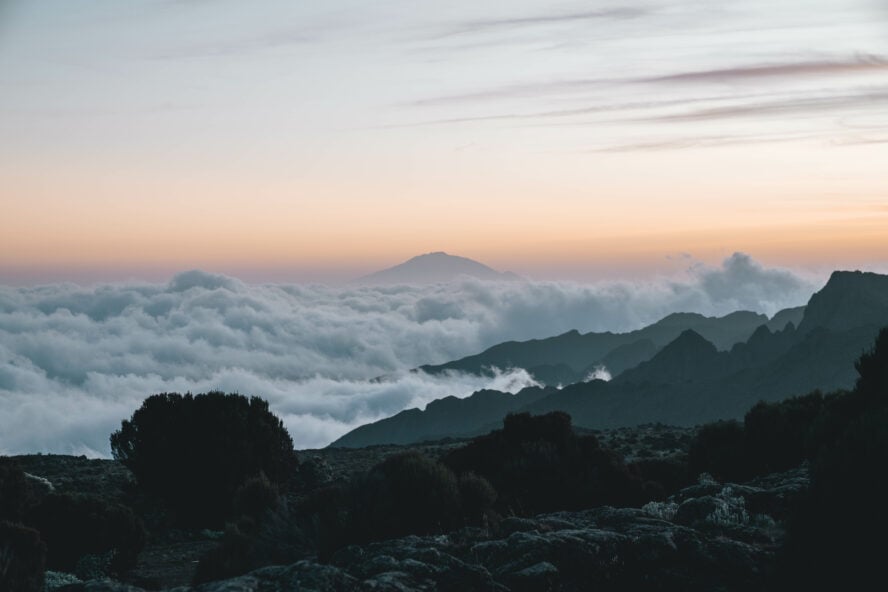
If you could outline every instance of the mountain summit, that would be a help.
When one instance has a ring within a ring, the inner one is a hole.
[[[357,279],[356,283],[369,284],[423,284],[444,283],[452,281],[464,276],[485,280],[510,280],[519,279],[516,275],[508,272],[504,273],[499,272],[483,264],[468,258],[448,254],[444,252],[433,252],[414,257],[403,263],[371,274]]]
[[[831,276],[824,288],[814,294],[811,298],[799,327],[805,333],[817,327],[824,327],[833,330],[847,330],[862,326],[875,325],[882,327],[888,323],[888,275],[857,271],[836,271]]]

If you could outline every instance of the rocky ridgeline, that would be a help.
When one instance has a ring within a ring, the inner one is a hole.
[[[286,566],[267,567],[239,577],[192,587],[174,588],[175,592],[381,591],[436,590],[484,591],[687,590],[760,590],[774,563],[775,554],[784,537],[783,523],[799,495],[808,487],[807,469],[801,468],[740,484],[718,483],[704,476],[698,484],[684,489],[662,502],[653,502],[640,509],[602,507],[578,512],[560,512],[528,518],[506,518],[494,527],[465,529],[446,535],[402,538],[342,549],[326,565],[308,559]],[[113,582],[92,581],[55,588],[67,592],[137,592],[141,589]]]

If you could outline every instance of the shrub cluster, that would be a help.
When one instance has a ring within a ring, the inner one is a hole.
[[[257,397],[248,398],[237,394],[212,392],[198,395],[169,393],[157,394],[146,399],[130,420],[122,422],[121,429],[110,436],[113,456],[132,471],[141,487],[161,497],[176,513],[181,523],[197,526],[218,526],[230,515],[235,494],[245,481],[263,473],[270,483],[285,484],[298,465],[291,438],[281,420],[269,411],[268,403]]]
[[[39,531],[48,549],[47,566],[54,570],[72,572],[80,559],[85,555],[111,553],[110,567],[114,573],[122,573],[133,567],[145,543],[146,533],[143,524],[130,508],[119,504],[109,503],[98,497],[88,495],[52,494],[45,498],[27,514],[26,523]]]
[[[789,524],[782,571],[786,584],[809,589],[871,589],[872,583],[884,579],[884,538],[888,522],[888,417],[888,407],[874,414],[862,416],[852,423],[832,448],[824,451],[812,468],[812,483],[807,496]]]
[[[888,527],[888,378],[888,328],[881,331],[872,350],[862,356],[856,366],[860,376],[854,391],[827,404],[812,427],[811,434],[822,441],[812,467],[812,481],[807,497],[790,523],[776,589],[873,589],[874,583],[884,579],[884,537]]]
[[[655,501],[660,501],[683,488],[693,484],[696,476],[691,472],[687,459],[683,456],[671,456],[663,458],[651,458],[637,460],[629,464],[629,470],[640,477],[643,483],[643,491],[645,499]]]
[[[235,502],[238,518],[228,524],[221,544],[212,549],[201,558],[193,580],[195,584],[239,575],[263,566],[292,563],[314,552],[315,547],[303,531],[299,520],[300,516],[290,509],[287,499],[279,495],[277,488],[266,479],[261,476],[250,480],[238,491]]]
[[[526,413],[509,415],[505,418],[503,429],[492,432],[449,454],[443,462],[456,473],[473,473],[488,479],[499,495],[497,506],[502,513],[530,514],[549,511],[586,508],[603,505],[634,506],[644,502],[641,479],[630,471],[618,454],[601,447],[594,436],[577,436],[572,429],[570,416],[561,412],[554,412],[536,417]]]
[[[6,521],[0,521],[0,590],[15,592],[43,592],[44,586],[45,562],[46,549],[40,538],[40,534],[36,530]]]
[[[888,327],[880,332],[872,349],[862,355],[856,363],[859,378],[853,391],[824,395],[818,392],[773,403],[760,402],[747,413],[742,424],[735,421],[718,422],[701,427],[688,452],[690,467],[693,473],[707,472],[722,480],[741,481],[752,477],[789,469],[807,460],[813,461],[838,442],[851,424],[864,415],[875,413],[888,404]]]
[[[315,550],[325,559],[335,551],[349,544],[357,544],[414,534],[422,535],[444,533],[466,525],[481,525],[489,515],[497,494],[485,478],[469,473],[458,476],[446,466],[413,451],[389,457],[365,473],[357,475],[349,481],[315,490],[301,497],[292,509],[282,500],[259,516],[254,512],[229,525],[222,543],[202,558],[195,577],[195,584],[240,574],[264,565],[293,562]],[[242,496],[265,499],[266,493],[246,495],[255,488],[264,491],[265,485],[254,483],[244,487]],[[254,504],[243,505],[245,510]]]
[[[0,457],[0,519],[10,521],[5,523],[0,553],[0,565],[5,558],[15,557],[15,563],[26,571],[14,571],[17,584],[6,587],[0,586],[0,590],[30,589],[20,579],[22,573],[29,573],[39,564],[41,575],[44,563],[52,569],[72,572],[83,556],[94,554],[107,554],[110,558],[109,570],[119,575],[134,566],[138,555],[145,543],[146,533],[141,522],[127,506],[109,503],[95,496],[58,494],[39,495],[32,482],[12,459]],[[10,568],[0,567],[0,582]],[[26,525],[13,526],[12,522]]]
[[[416,452],[408,452],[389,457],[353,482],[350,487],[348,524],[345,538],[350,542],[364,542],[398,537],[410,534],[433,534],[446,532],[471,522],[478,523],[496,495],[489,483],[476,476],[464,476],[462,480],[448,467]]]
[[[28,509],[36,504],[39,500],[32,485],[20,467],[14,460],[7,457],[0,457],[0,520],[15,522],[21,521]]]
[[[836,412],[854,397],[847,393],[836,393],[825,396],[818,392],[773,403],[759,402],[747,413],[742,423],[735,421],[723,421],[705,425],[698,432],[689,449],[689,461],[692,472],[696,474],[706,472],[723,481],[742,481],[757,476],[789,469],[798,465],[805,460],[814,458],[819,450],[833,442],[836,436],[832,424],[837,421],[841,425],[846,425],[848,418]]]

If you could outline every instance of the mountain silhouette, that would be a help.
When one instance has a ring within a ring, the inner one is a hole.
[[[465,277],[487,280],[510,280],[521,279],[516,275],[509,272],[500,272],[474,260],[460,256],[450,255],[444,252],[433,252],[414,257],[400,264],[376,272],[357,279],[356,283],[373,285],[386,284],[423,284],[446,283]]]
[[[563,388],[529,388],[512,395],[488,391],[461,399],[450,398],[445,406],[430,403],[424,411],[412,410],[358,429],[335,441],[332,446],[363,446],[393,442],[406,443],[451,436],[461,437],[481,433],[511,412],[544,413],[561,410],[571,415],[576,426],[594,429],[622,427],[658,422],[688,427],[720,419],[740,418],[758,400],[775,401],[817,390],[829,391],[853,387],[857,377],[853,363],[872,343],[880,328],[888,325],[888,276],[856,272],[835,272],[824,287],[812,297],[803,311],[792,309],[774,316],[783,327],[773,331],[774,322],[765,320],[745,340],[721,351],[698,330],[683,330],[649,358],[607,382],[600,380],[573,383]],[[563,339],[566,350],[571,343],[580,343],[585,336],[573,332],[552,339]],[[515,348],[519,343],[497,345],[487,352],[503,346]],[[539,343],[525,347],[540,349]]]
[[[654,357],[623,373],[618,379],[623,382],[638,382],[685,383],[718,373],[725,364],[728,356],[727,352],[719,352],[715,346],[695,331],[688,329],[683,332],[674,340],[661,349]]]
[[[749,338],[758,327],[770,322],[767,316],[747,311],[738,311],[722,317],[708,317],[694,313],[674,313],[647,327],[626,333],[603,332],[582,334],[575,330],[553,337],[520,342],[508,341],[491,347],[481,353],[438,365],[425,365],[420,368],[429,374],[452,370],[482,375],[491,373],[492,368],[504,369],[514,367],[525,368],[539,382],[553,386],[582,381],[598,367],[604,366],[613,377],[651,358],[657,351],[687,330],[694,331],[723,351]],[[773,317],[782,316],[786,319],[799,317],[782,311]]]
[[[888,276],[867,272],[835,271],[824,288],[812,296],[803,319],[799,326],[800,331],[806,332],[818,327],[834,330],[845,330],[875,324],[888,324],[888,316],[885,311],[888,307]]]

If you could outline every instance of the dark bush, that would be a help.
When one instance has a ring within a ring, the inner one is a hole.
[[[250,559],[253,548],[253,542],[248,535],[233,527],[229,527],[220,545],[211,549],[201,557],[192,579],[195,585],[217,580],[235,577],[254,569]]]
[[[638,505],[643,499],[640,480],[629,472],[619,455],[600,447],[595,436],[578,437],[572,430],[570,417],[560,411],[540,416],[525,414],[510,415],[504,421],[504,428],[475,439],[467,445],[450,453],[443,462],[459,474],[473,472],[489,480],[498,494],[497,506],[502,513],[530,514],[548,511],[585,508],[601,505]]]
[[[823,408],[823,396],[818,391],[805,396],[792,398],[776,403],[759,402],[746,414],[744,422],[745,452],[750,474],[758,475],[787,470],[796,466],[811,456],[812,449],[817,447],[811,442],[811,427]]]
[[[692,474],[709,473],[719,480],[732,481],[741,481],[750,476],[750,469],[745,444],[745,436],[742,424],[736,421],[721,421],[702,426],[690,446],[688,453],[688,462]]]
[[[882,404],[888,404],[888,327],[884,327],[879,333],[872,348],[860,356],[855,366],[859,376],[854,390],[867,399]]]
[[[469,471],[460,476],[458,481],[463,513],[470,524],[476,524],[483,523],[485,516],[493,507],[497,498],[497,492],[488,480]]]
[[[180,522],[192,525],[219,526],[231,512],[235,492],[246,480],[263,472],[271,483],[284,484],[294,472],[298,464],[291,439],[281,420],[271,413],[266,402],[257,397],[248,398],[240,395],[213,392],[199,395],[167,393],[151,396],[111,437],[112,454],[132,471],[141,487],[162,497],[177,514]]]
[[[840,589],[855,590],[874,589],[884,578],[884,535],[888,528],[888,392],[888,329],[882,329],[873,349],[863,355],[856,365],[860,377],[853,392],[827,398],[812,430],[820,450],[813,465],[811,486],[805,499],[790,521],[775,589]]]
[[[695,481],[695,475],[692,475],[687,461],[683,458],[667,457],[668,458],[636,460],[629,465],[629,469],[637,474],[644,483],[646,490],[650,492],[645,497],[651,499],[658,499],[676,492],[681,489],[690,485]]]
[[[503,435],[507,441],[513,444],[517,444],[535,441],[543,441],[553,444],[560,450],[564,450],[573,444],[576,438],[572,428],[571,416],[563,412],[552,412],[544,415],[532,415],[528,413],[508,414],[504,420]],[[586,437],[594,439],[597,445],[597,439],[591,435]]]
[[[833,448],[825,450],[814,466],[811,487],[804,503],[790,523],[781,573],[786,581],[782,583],[801,589],[861,590],[872,589],[872,584],[884,578],[884,538],[888,525],[888,408],[874,414],[864,416],[851,424]]]
[[[348,529],[350,542],[362,542],[392,538],[412,534],[429,534],[442,533],[462,524],[460,491],[457,478],[449,468],[418,453],[409,452],[392,456],[377,465],[353,484]]]
[[[111,569],[119,574],[135,566],[138,555],[145,543],[146,533],[141,522],[128,507],[107,502],[97,497],[85,495],[52,494],[46,497],[27,514],[26,523],[38,530],[47,547],[47,564],[50,569],[72,572],[81,556],[112,552]]]
[[[0,457],[0,519],[15,522],[21,521],[26,510],[38,502],[33,488],[26,476],[15,460],[7,457]]]
[[[235,492],[234,503],[234,516],[247,516],[254,519],[259,519],[268,512],[274,511],[280,508],[282,501],[278,487],[269,481],[263,472],[257,476],[249,479]]]
[[[841,391],[824,396],[821,410],[817,417],[812,421],[809,429],[806,448],[810,459],[814,459],[821,453],[835,444],[850,424],[863,413],[867,407],[866,402],[857,391]]]
[[[253,480],[243,487],[239,496],[244,508],[265,508],[264,512],[244,511],[245,517],[229,526],[222,544],[202,558],[194,582],[199,583],[240,574],[264,565],[293,562],[315,551],[325,560],[343,546],[416,534],[422,535],[444,533],[467,524],[481,524],[496,497],[496,492],[484,478],[469,473],[459,478],[447,467],[416,452],[408,452],[389,457],[364,474],[357,475],[349,483],[327,487],[301,496],[292,511],[279,497],[277,505],[267,506],[271,499],[267,481]]]
[[[353,498],[350,494],[352,489],[349,484],[338,483],[314,490],[299,499],[293,510],[294,518],[307,540],[311,542],[321,558],[326,559],[345,542]]]
[[[12,592],[43,592],[44,588],[45,560],[46,549],[37,531],[20,525],[0,520],[0,590]]]
[[[201,557],[193,579],[194,584],[232,577],[269,565],[289,564],[316,553],[316,548],[302,530],[297,513],[290,511],[285,501],[281,500],[278,504],[265,510],[261,516],[256,518],[245,516],[234,523],[230,523],[220,544]]]

